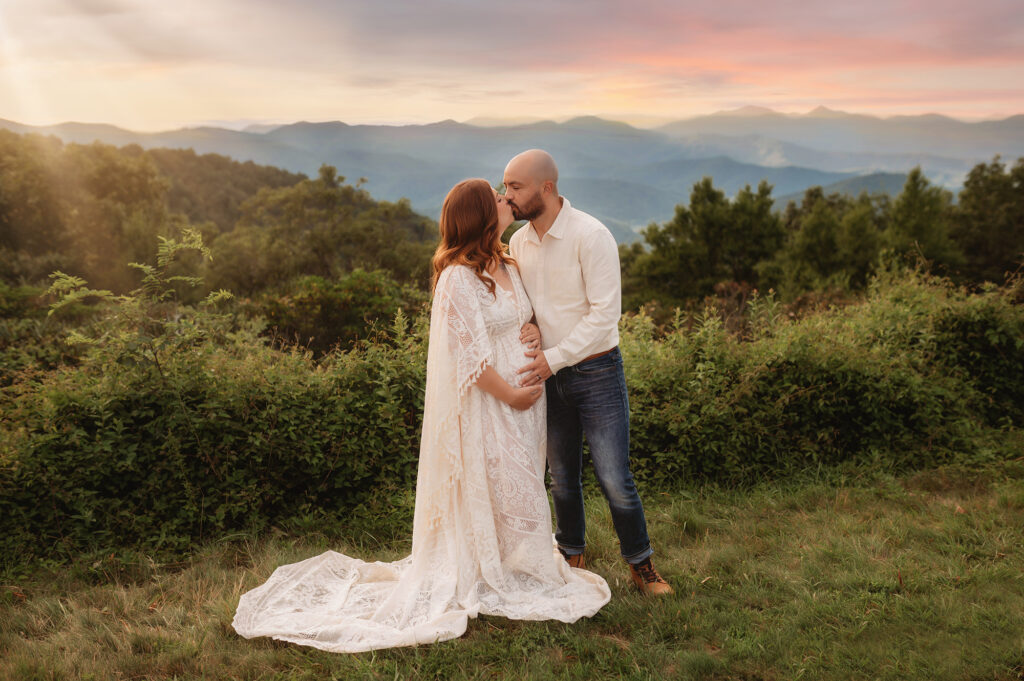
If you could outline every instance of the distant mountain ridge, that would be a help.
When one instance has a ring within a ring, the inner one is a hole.
[[[806,114],[784,114],[767,109],[754,111],[742,109],[686,119],[660,126],[657,130],[675,138],[712,134],[732,136],[739,135],[756,135],[826,151],[850,153],[898,153],[927,154],[964,160],[987,159],[997,154],[1016,157],[1024,154],[1024,115],[1011,116],[1002,120],[967,122],[936,114],[929,114],[883,118],[860,114],[852,114],[819,107]]]
[[[821,187],[824,195],[837,194],[856,197],[865,191],[870,194],[879,193],[884,193],[895,196],[900,192],[906,181],[908,175],[900,173],[875,173],[846,179]],[[776,205],[785,205],[790,202],[800,203],[803,197],[804,192],[796,192],[791,194],[776,197]]]
[[[21,133],[53,134],[66,142],[89,143],[96,140],[121,146],[135,143],[144,148],[192,148],[197,153],[214,153],[313,175],[322,163],[330,164],[351,181],[367,178],[367,189],[378,199],[408,198],[415,209],[436,218],[446,191],[461,178],[479,176],[497,184],[508,158],[527,148],[540,147],[549,150],[560,163],[560,187],[575,205],[605,221],[621,243],[636,240],[638,228],[673,217],[675,205],[688,202],[692,185],[708,174],[728,194],[767,179],[776,197],[798,195],[811,185],[828,186],[865,175],[889,173],[886,186],[918,164],[934,182],[956,189],[969,168],[999,153],[1008,158],[1024,154],[1024,115],[973,124],[933,115],[884,119],[820,108],[804,114],[784,114],[753,106],[644,129],[594,116],[577,117],[560,123],[546,120],[507,124],[474,125],[447,120],[425,125],[351,125],[339,121],[250,126],[241,131],[207,126],[154,133],[136,133],[112,126],[75,123],[38,127],[0,120],[0,127]]]

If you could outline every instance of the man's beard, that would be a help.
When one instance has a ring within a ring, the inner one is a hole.
[[[544,211],[545,206],[539,192],[530,197],[528,201],[521,205],[515,203],[511,204],[513,215],[517,220],[521,220],[532,221],[539,217]]]

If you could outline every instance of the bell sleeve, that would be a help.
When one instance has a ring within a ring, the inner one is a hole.
[[[453,500],[464,473],[462,426],[465,395],[486,367],[494,365],[494,351],[487,335],[482,308],[484,297],[490,295],[470,269],[455,265],[443,271],[436,285],[431,311],[422,433],[418,468],[413,550],[414,556],[425,546],[415,538],[430,536],[430,531],[437,530],[450,516]]]
[[[456,266],[450,268],[443,273],[436,290],[433,313],[438,315],[438,322],[444,325],[443,334],[446,338],[443,349],[448,353],[448,358],[455,370],[454,385],[460,398],[464,395],[467,389],[476,382],[483,370],[494,363],[494,352],[487,333],[482,310],[482,306],[491,295],[481,284],[476,275],[468,267]]]

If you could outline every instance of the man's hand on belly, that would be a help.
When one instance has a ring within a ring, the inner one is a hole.
[[[523,353],[527,356],[534,359],[516,372],[519,374],[525,374],[520,381],[520,385],[525,386],[534,385],[543,381],[552,375],[552,373],[545,356],[540,349],[536,349]]]

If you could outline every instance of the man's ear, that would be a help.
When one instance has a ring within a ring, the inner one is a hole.
[[[542,186],[542,190],[547,193],[554,193],[554,183],[549,180],[544,182]]]

